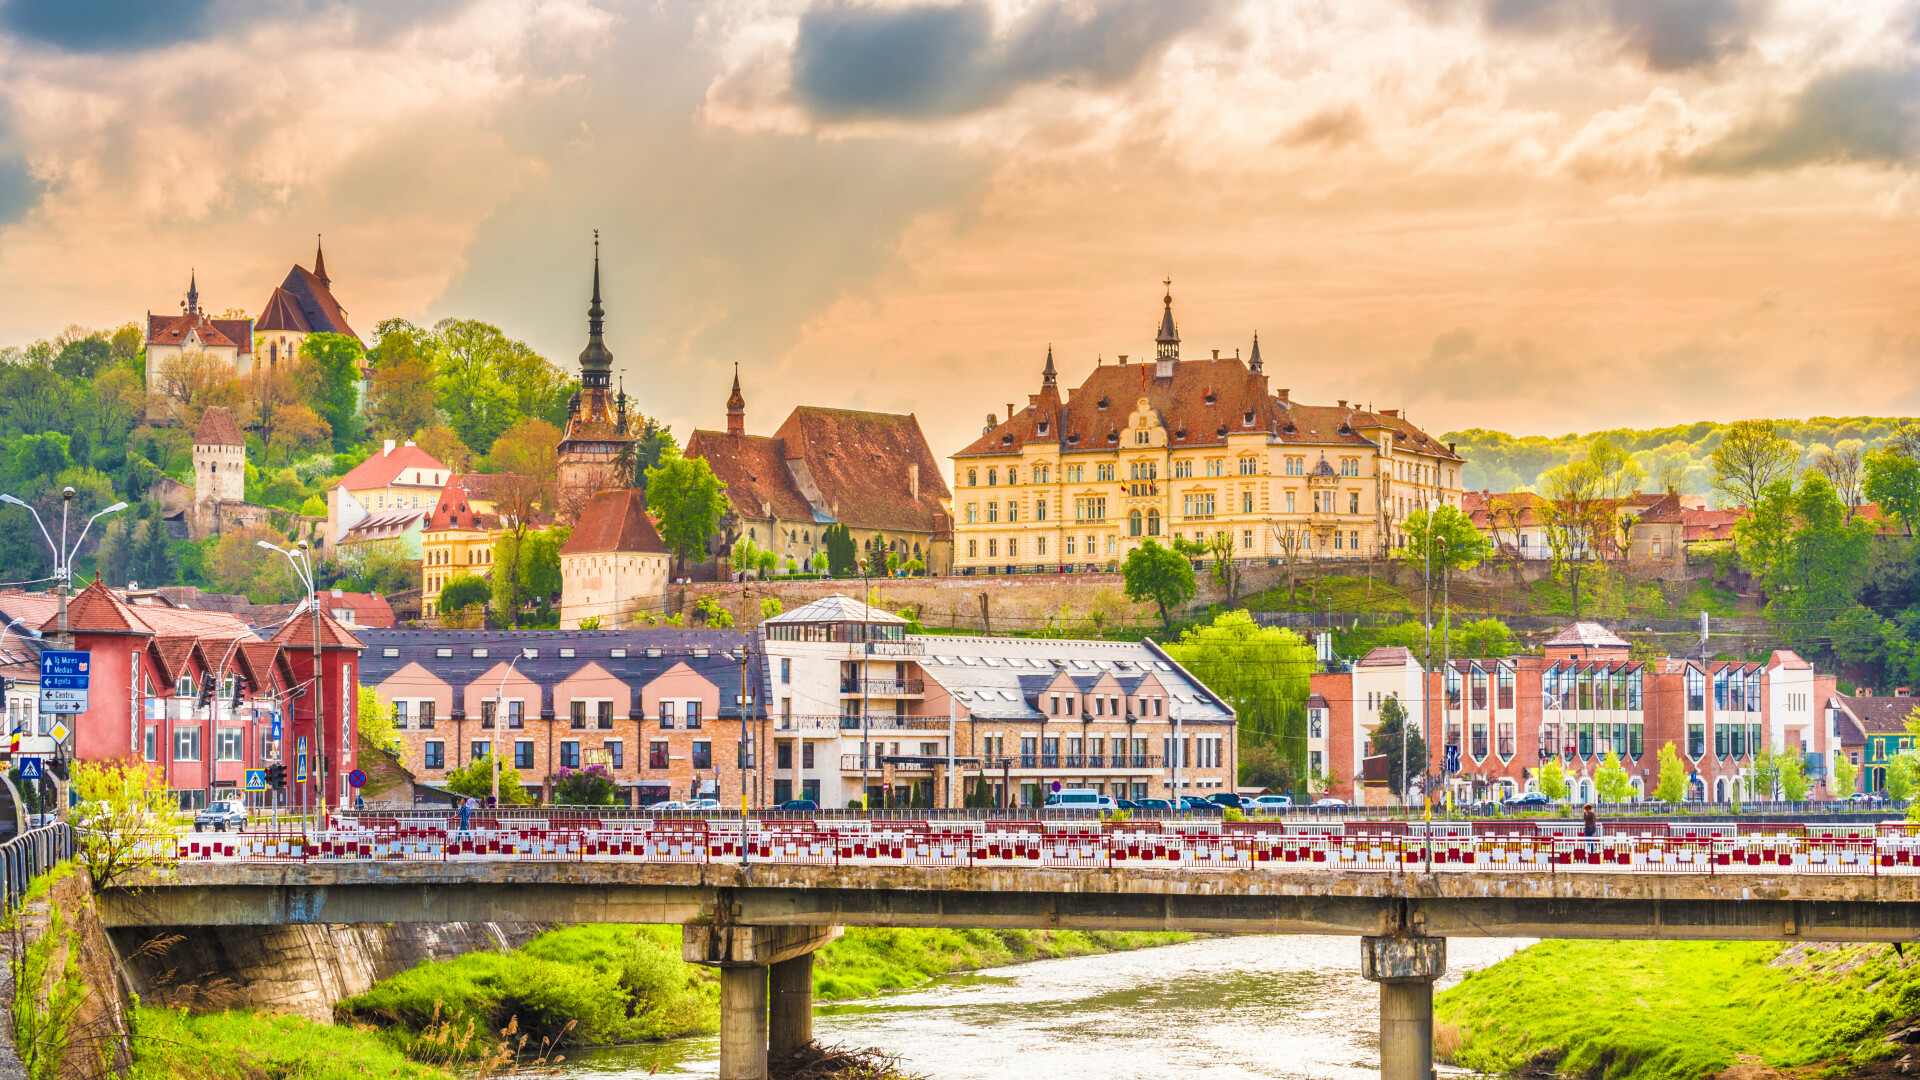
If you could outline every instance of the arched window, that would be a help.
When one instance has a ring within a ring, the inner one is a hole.
[[[1147,513],[1146,531],[1148,536],[1161,536],[1161,518],[1158,509],[1149,509]]]
[[[1140,510],[1134,509],[1129,512],[1129,536],[1138,537],[1143,535],[1143,518]]]
[[[987,482],[988,486],[995,486],[997,483],[998,472],[997,468],[990,468],[987,472]]]

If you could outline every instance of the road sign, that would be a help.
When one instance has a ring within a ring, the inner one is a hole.
[[[300,783],[306,782],[308,777],[308,740],[303,737],[298,740],[298,748],[296,760],[296,771],[295,782]]]
[[[362,770],[356,769],[348,774],[348,781],[351,786],[356,789],[365,785],[367,778],[365,773]]]
[[[1460,771],[1460,757],[1458,744],[1447,744],[1445,748],[1445,771],[1450,774]]]
[[[245,789],[249,791],[265,791],[267,787],[266,777],[268,771],[264,769],[248,769],[245,775]]]
[[[1062,790],[1062,784],[1058,781],[1053,781],[1050,785],[1050,790],[1055,793],[1057,793]]]
[[[40,692],[39,709],[40,713],[69,714],[78,714],[87,710],[89,703],[89,691],[85,689],[63,689],[43,687]]]
[[[85,651],[65,650],[50,650],[41,652],[40,661],[42,681],[50,677],[78,677],[84,680],[89,673],[90,663],[90,653]]]
[[[69,730],[64,723],[56,721],[49,733],[56,743],[64,742],[67,738],[69,734]]]
[[[229,779],[217,779],[213,781],[211,786],[217,789],[228,788],[232,788],[236,786],[236,782]]]
[[[37,757],[23,757],[18,759],[19,772],[22,780],[41,780],[41,760]]]
[[[282,721],[281,716],[277,711],[271,715],[270,738],[277,740],[282,738]]]
[[[83,675],[72,676],[56,675],[42,675],[40,685],[43,689],[48,688],[83,690],[89,688],[89,676]]]

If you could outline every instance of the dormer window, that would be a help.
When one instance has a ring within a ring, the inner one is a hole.
[[[1039,420],[1037,427],[1037,433],[1042,436],[1048,435],[1050,428],[1050,420],[1044,417]]]
[[[1185,440],[1187,437],[1187,432],[1184,428],[1176,429],[1175,438],[1181,440]]]
[[[1297,430],[1296,426],[1293,422],[1289,421],[1282,429],[1285,434],[1294,434]]]
[[[1104,395],[1097,403],[1097,408],[1100,410],[1107,410],[1110,405],[1110,399]]]
[[[1243,415],[1243,426],[1248,427],[1253,427],[1255,420],[1255,414],[1253,410],[1249,409]]]
[[[1217,395],[1210,387],[1206,393],[1204,399],[1205,404],[1210,406],[1217,404]]]

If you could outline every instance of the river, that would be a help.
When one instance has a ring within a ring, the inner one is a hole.
[[[823,1005],[816,1012],[815,1037],[826,1046],[879,1047],[901,1056],[904,1068],[934,1080],[1000,1080],[1021,1076],[1060,1080],[1188,1080],[1193,1077],[1361,1080],[1378,1076],[1378,989],[1360,976],[1357,938],[1286,937],[1218,938],[1138,951],[1033,963],[946,977],[919,989],[851,1003]],[[573,1080],[626,1080],[650,1076],[703,1080],[717,1076],[717,1037],[582,1051],[560,1073]],[[1449,969],[1442,988],[1532,942],[1455,938],[1448,941]]]

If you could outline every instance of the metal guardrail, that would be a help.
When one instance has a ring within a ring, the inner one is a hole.
[[[75,849],[73,829],[67,822],[54,822],[28,830],[0,844],[0,903],[8,916],[18,909],[32,879],[48,872],[61,862],[73,857]]]

